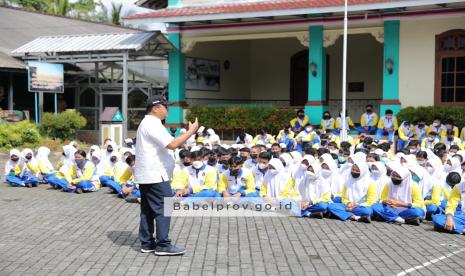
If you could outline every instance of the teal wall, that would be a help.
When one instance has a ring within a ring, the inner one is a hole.
[[[399,20],[384,21],[384,52],[383,75],[383,100],[395,101],[399,100],[399,45],[400,21]],[[380,115],[384,115],[384,111],[387,109],[392,109],[395,114],[400,110],[400,104],[391,104],[381,104],[380,111]],[[389,58],[393,60],[393,71],[391,75],[386,68],[386,62]]]
[[[182,6],[182,0],[168,0],[168,7],[177,7]]]
[[[174,45],[178,50],[169,53],[168,56],[169,68],[168,97],[169,101],[174,103],[181,102],[185,102],[185,56],[180,52],[181,46],[181,40],[180,33],[169,33],[168,38]],[[176,124],[183,123],[183,108],[179,106],[173,106],[169,108],[169,116],[166,123]]]

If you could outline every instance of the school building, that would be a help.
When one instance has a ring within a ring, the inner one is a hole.
[[[159,0],[139,0],[138,4],[154,11],[125,17],[125,26],[147,30],[158,29],[160,23],[167,23],[168,38],[180,50],[169,53],[169,99],[176,104],[170,111],[169,123],[178,126],[182,123],[186,107],[198,104],[221,105],[266,105],[296,107],[304,107],[314,124],[319,123],[323,110],[330,110],[334,116],[340,112],[342,92],[342,61],[344,0]],[[383,113],[387,109],[397,110],[407,106],[450,105],[465,105],[465,1],[411,0],[349,0],[349,9],[347,92],[347,105],[350,116],[357,122],[367,103],[373,104],[377,112]]]

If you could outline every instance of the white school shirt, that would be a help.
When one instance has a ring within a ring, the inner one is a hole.
[[[137,160],[134,172],[135,182],[139,184],[148,184],[159,183],[171,180],[175,164],[175,160],[171,150],[166,148],[174,139],[169,133],[163,125],[160,119],[151,115],[146,115],[139,125],[137,132],[136,154]]]

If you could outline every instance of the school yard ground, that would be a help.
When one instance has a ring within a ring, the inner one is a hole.
[[[2,176],[0,187],[0,275],[200,275],[465,275],[465,237],[461,236],[434,232],[431,223],[424,223],[420,226],[401,226],[378,222],[367,224],[324,219],[320,220],[289,217],[279,218],[256,217],[248,218],[225,217],[221,218],[198,217],[173,218],[171,236],[175,244],[188,248],[187,254],[180,257],[157,257],[152,254],[140,254],[138,238],[139,205],[127,203],[111,194],[104,188],[97,192],[79,195],[60,192],[43,185],[37,188],[13,188],[4,183]],[[6,155],[0,154],[0,168],[4,166]]]

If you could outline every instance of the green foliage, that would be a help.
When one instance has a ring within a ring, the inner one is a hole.
[[[121,20],[121,13],[123,5],[122,3],[118,4],[117,4],[113,2],[111,4],[112,8],[111,15],[111,23],[117,25],[121,25],[120,18]]]
[[[443,121],[447,119],[452,119],[455,125],[461,127],[459,128],[465,127],[465,107],[457,106],[422,106],[418,107],[408,107],[401,109],[397,115],[399,122],[407,120],[413,122],[422,117],[428,125],[437,117],[441,118]]]
[[[64,112],[56,114],[52,113],[44,113],[42,121],[40,125],[40,129],[41,133],[48,136],[53,138],[66,139],[75,139],[76,130],[83,128],[86,124],[86,120],[77,110],[69,109]]]
[[[192,121],[197,117],[199,120],[200,124],[208,128],[212,128],[216,130],[231,130],[235,129],[256,130],[264,128],[271,132],[275,133],[289,123],[291,119],[295,117],[295,110],[291,109],[284,109],[268,107],[220,107],[194,106],[189,111],[186,117],[187,120]]]
[[[25,144],[35,145],[39,142],[41,138],[39,132],[37,128],[34,124],[29,121],[25,120],[18,123],[5,123],[1,124],[0,129],[0,147],[9,149],[21,146]]]

